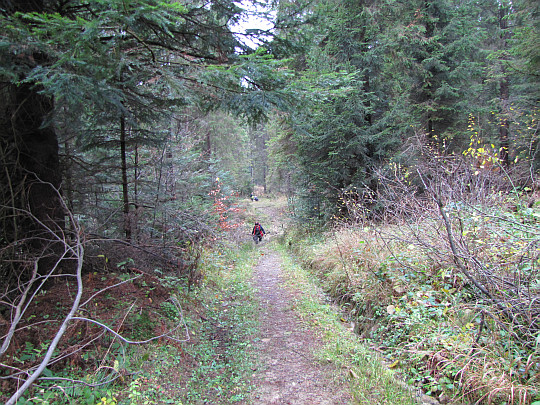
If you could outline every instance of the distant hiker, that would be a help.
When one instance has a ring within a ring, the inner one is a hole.
[[[252,201],[258,201],[258,197],[256,197],[252,192],[250,196],[251,200]]]
[[[257,245],[262,239],[262,238],[265,234],[265,232],[263,228],[260,224],[259,222],[255,222],[252,232],[253,239]]]

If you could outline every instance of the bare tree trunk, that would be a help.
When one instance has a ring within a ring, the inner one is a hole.
[[[499,157],[503,165],[508,168],[510,166],[509,151],[509,81],[506,72],[505,61],[501,60],[501,76],[499,96],[500,96],[500,111],[499,136],[500,150]],[[499,28],[501,29],[502,49],[507,49],[510,36],[508,29],[509,5],[503,2],[499,6]]]
[[[136,141],[135,146],[134,169],[134,213],[131,224],[132,234],[134,240],[138,241],[139,237],[138,226],[138,222],[140,210],[139,209],[138,195],[139,189],[138,185],[139,171],[139,161],[138,144]]]
[[[125,117],[122,115],[120,123],[120,138],[121,160],[122,184],[123,203],[124,225],[124,230],[127,241],[131,241],[132,231],[131,231],[129,203],[128,184],[127,166],[126,147],[126,138]]]

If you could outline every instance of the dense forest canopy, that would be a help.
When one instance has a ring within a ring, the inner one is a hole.
[[[57,275],[81,271],[84,240],[112,239],[148,250],[170,262],[187,261],[182,269],[191,269],[187,256],[197,257],[197,247],[234,227],[226,217],[238,195],[248,196],[257,187],[267,193],[286,193],[296,218],[326,226],[337,218],[347,221],[384,220],[391,213],[407,217],[408,209],[396,203],[407,196],[435,196],[442,207],[472,194],[537,190],[540,153],[538,109],[540,92],[540,22],[538,2],[531,0],[413,0],[405,2],[390,0],[333,0],[256,2],[258,14],[269,16],[269,26],[242,32],[241,23],[253,6],[228,0],[194,1],[122,0],[0,0],[0,274],[4,317],[16,320],[3,341],[0,358],[6,353],[28,293]],[[433,185],[442,177],[456,187]],[[97,245],[87,244],[90,257]]]
[[[118,1],[43,1],[2,2],[2,161],[6,168],[2,175],[2,205],[16,210],[3,210],[4,241],[8,243],[29,236],[37,227],[30,222],[40,222],[53,232],[65,230],[64,208],[69,208],[100,229],[104,217],[97,219],[93,213],[97,210],[123,222],[106,230],[122,229],[128,241],[135,230],[130,215],[144,205],[159,203],[168,198],[192,199],[200,195],[207,196],[212,180],[203,180],[200,175],[209,175],[212,129],[201,129],[212,125],[200,121],[205,111],[225,106],[248,119],[260,119],[268,108],[264,99],[280,86],[269,82],[257,55],[240,61],[239,54],[248,49],[234,36],[229,26],[237,22],[242,10],[232,2],[197,3]],[[260,94],[253,96],[243,82],[247,76]],[[183,174],[170,180],[171,170],[180,170]],[[124,217],[115,214],[119,203]],[[155,227],[156,212],[150,216]],[[186,193],[186,187],[199,190]],[[35,219],[22,219],[27,213]]]
[[[317,3],[313,10],[315,22],[301,31],[308,45],[295,59],[296,81],[292,84],[303,94],[302,103],[290,116],[288,129],[282,130],[281,147],[285,153],[291,153],[297,163],[294,173],[299,176],[305,194],[328,202],[330,213],[340,191],[354,187],[376,191],[381,170],[386,171],[395,164],[403,168],[414,166],[419,151],[414,143],[431,147],[433,155],[459,155],[466,153],[481,161],[490,156],[504,168],[522,172],[522,181],[533,181],[530,175],[538,170],[538,58],[538,46],[532,44],[538,37],[538,6],[529,1],[514,3],[481,1],[371,2],[328,1]]]
[[[414,165],[419,151],[412,144],[428,145],[437,154],[486,154],[507,169],[521,170],[524,182],[538,167],[537,117],[538,97],[538,5],[527,0],[513,3],[483,1],[381,2],[320,1],[307,4],[280,2],[267,8],[274,18],[272,30],[249,30],[248,36],[263,35],[264,48],[250,50],[238,33],[244,10],[232,2],[192,3],[135,1],[125,2],[31,1],[2,3],[3,143],[2,158],[8,170],[2,174],[4,206],[27,210],[39,221],[54,221],[61,230],[64,226],[63,202],[90,221],[98,221],[92,213],[103,201],[112,214],[114,199],[123,205],[117,226],[131,240],[130,216],[146,203],[137,201],[164,190],[155,177],[163,178],[164,163],[178,157],[180,166],[199,174],[222,170],[232,175],[227,187],[246,193],[255,173],[256,182],[266,187],[267,175],[275,190],[291,190],[310,206],[324,206],[324,216],[334,213],[338,194],[354,187],[376,191],[379,173],[394,165]],[[214,125],[206,113],[219,109],[242,120],[216,120],[223,125]],[[16,219],[5,212],[6,241],[13,241]],[[161,166],[152,179],[144,165]]]

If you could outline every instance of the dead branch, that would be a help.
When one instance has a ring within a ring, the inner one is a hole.
[[[16,333],[31,325],[20,326],[26,312],[47,281],[55,277],[75,277],[77,281],[77,289],[68,313],[61,322],[59,327],[39,364],[26,369],[20,369],[3,364],[6,368],[12,370],[11,374],[0,377],[4,380],[15,378],[25,380],[7,401],[5,405],[14,405],[29,388],[39,380],[54,380],[56,377],[42,377],[43,370],[52,364],[56,363],[89,345],[107,333],[127,344],[144,344],[162,338],[166,338],[178,342],[184,342],[189,340],[189,331],[183,315],[182,308],[176,299],[172,297],[172,302],[180,315],[181,319],[177,326],[159,335],[143,341],[134,341],[126,338],[102,323],[86,317],[76,316],[77,312],[98,295],[110,289],[139,278],[142,274],[111,286],[106,287],[93,294],[85,301],[81,303],[83,290],[82,272],[85,251],[84,246],[83,234],[76,221],[57,191],[65,211],[73,225],[74,234],[69,237],[63,232],[51,229],[51,226],[32,216],[30,212],[18,209],[18,214],[24,215],[34,221],[42,229],[42,234],[35,236],[50,243],[62,243],[63,250],[45,274],[39,274],[38,262],[42,256],[33,259],[23,258],[26,262],[33,263],[33,270],[30,279],[24,282],[20,282],[18,287],[4,293],[1,303],[11,308],[12,315],[7,333],[2,338],[2,345],[0,349],[0,356],[5,355]],[[93,323],[101,327],[103,331],[88,342],[81,344],[75,352],[63,353],[56,357],[52,356],[70,323],[77,320]],[[61,262],[67,259],[76,260],[75,274],[57,274]],[[182,327],[185,331],[185,339],[179,339],[173,335]],[[113,378],[97,382],[94,386],[106,384],[115,380],[119,375]],[[77,385],[79,381],[67,379]],[[14,258],[14,262],[20,262],[19,258]],[[61,381],[66,379],[57,379]]]
[[[77,259],[77,267],[76,271],[77,279],[77,294],[74,300],[70,311],[62,323],[58,331],[50,344],[48,349],[38,368],[36,369],[22,385],[7,401],[5,405],[14,405],[21,397],[28,388],[35,382],[45,369],[49,363],[60,340],[67,328],[68,324],[73,318],[79,306],[80,301],[82,297],[83,288],[82,277],[82,269],[84,253],[84,249],[82,244],[80,231],[78,230],[76,243],[74,247],[69,247],[69,249]]]

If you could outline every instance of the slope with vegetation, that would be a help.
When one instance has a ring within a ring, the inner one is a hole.
[[[256,360],[249,350],[257,329],[257,305],[252,288],[248,281],[254,262],[250,243],[239,249],[236,243],[207,249],[199,256],[194,277],[156,258],[155,254],[115,244],[102,244],[98,255],[86,257],[82,280],[84,287],[80,303],[41,374],[34,384],[18,396],[16,404],[135,404],[239,403],[249,395],[250,377]],[[72,305],[77,289],[75,282],[54,282],[39,290],[28,305],[3,362],[3,382],[0,391],[0,400],[7,403],[27,375],[33,373],[41,365],[60,324]]]
[[[419,175],[426,190],[420,195],[410,176],[404,175],[385,181],[376,200],[385,202],[379,221],[367,220],[369,212],[353,192],[343,196],[343,202],[355,216],[322,234],[291,234],[289,245],[319,279],[327,292],[339,303],[361,339],[385,356],[390,367],[401,372],[407,380],[443,402],[460,403],[529,404],[540,400],[539,322],[540,206],[537,190],[498,190],[492,182],[497,179],[491,170],[476,172],[463,162],[461,167],[451,166],[449,160],[437,159],[431,167],[424,166]],[[507,184],[507,178],[497,178],[502,184]]]

